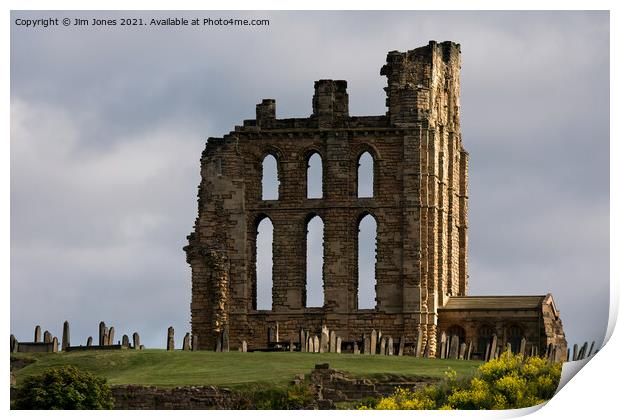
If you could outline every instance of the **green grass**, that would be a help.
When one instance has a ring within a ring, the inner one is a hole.
[[[134,351],[130,350],[114,351],[80,351],[52,354],[12,354],[12,357],[37,359],[33,363],[15,372],[18,385],[28,376],[40,374],[45,369],[69,364],[107,378],[111,385],[125,384],[150,385],[165,387],[196,385],[210,385],[243,388],[254,385],[282,386],[288,384],[296,373],[308,374],[316,363],[329,363],[329,367],[348,372],[357,377],[377,377],[384,376],[413,377],[418,376],[442,377],[444,372],[450,367],[460,375],[471,375],[481,363],[476,361],[440,360],[408,357],[355,355],[351,354],[322,354],[281,352],[263,353],[217,353],[208,351],[192,352],[153,350]]]

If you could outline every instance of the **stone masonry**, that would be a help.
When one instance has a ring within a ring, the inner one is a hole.
[[[465,297],[468,286],[467,264],[468,154],[463,147],[460,128],[460,80],[461,52],[459,43],[430,41],[429,45],[405,52],[390,51],[380,74],[387,77],[385,116],[350,116],[346,80],[320,80],[315,82],[311,117],[277,119],[275,99],[265,99],[256,106],[256,119],[248,120],[221,138],[209,138],[201,158],[201,182],[198,189],[198,216],[185,249],[192,273],[191,323],[201,348],[214,349],[216,337],[228,326],[231,342],[247,341],[249,348],[266,348],[268,327],[279,324],[281,340],[298,339],[300,329],[317,336],[325,324],[345,342],[357,340],[374,329],[392,337],[402,337],[411,344],[419,337],[430,358],[437,354],[439,311],[453,297]],[[375,279],[376,305],[374,309],[358,309],[358,231],[360,219],[370,213],[377,222]],[[324,222],[323,307],[306,306],[306,244],[307,222],[316,215]],[[258,224],[267,217],[273,224],[272,310],[257,310],[256,244]],[[276,158],[279,184],[277,200],[262,200],[262,161],[268,154]],[[323,198],[307,198],[306,173],[309,159],[315,152],[321,156],[323,171]],[[373,197],[357,198],[357,172],[360,156],[367,151],[373,157]]]

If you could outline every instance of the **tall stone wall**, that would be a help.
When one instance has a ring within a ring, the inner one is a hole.
[[[192,270],[192,332],[198,335],[201,348],[212,348],[215,335],[224,324],[229,325],[231,345],[246,340],[250,347],[266,346],[267,326],[278,321],[282,338],[294,338],[300,327],[317,333],[325,323],[345,340],[357,339],[374,328],[412,342],[421,329],[424,342],[429,339],[431,357],[436,351],[437,311],[447,297],[466,294],[467,287],[467,155],[461,143],[459,112],[460,47],[457,43],[434,43],[405,53],[390,52],[381,74],[387,76],[387,112],[385,116],[350,117],[346,81],[320,80],[314,83],[313,113],[309,118],[277,119],[275,99],[266,99],[256,106],[256,116],[220,139],[210,138],[201,159],[201,180],[198,197],[198,216],[186,250]],[[370,213],[377,221],[376,308],[358,310],[358,231],[360,219]],[[324,307],[314,309],[306,306],[306,223],[316,214],[324,222]],[[272,311],[257,310],[256,249],[257,226],[266,217],[274,224]],[[362,153],[369,152],[374,160],[374,197],[357,198],[357,166]],[[262,160],[269,154],[277,159],[279,187],[277,200],[261,200]],[[309,157],[314,153],[321,155],[323,168],[323,198],[307,199],[306,173]]]

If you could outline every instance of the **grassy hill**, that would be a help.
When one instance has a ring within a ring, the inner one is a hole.
[[[481,363],[476,361],[440,360],[409,357],[356,355],[350,354],[327,354],[279,352],[265,353],[241,353],[237,352],[221,353],[206,351],[192,352],[156,350],[121,350],[117,351],[80,351],[51,354],[11,354],[12,358],[37,360],[14,373],[19,384],[25,377],[38,374],[50,367],[72,365],[107,378],[111,385],[128,384],[168,387],[194,385],[212,385],[239,388],[256,384],[266,384],[277,386],[288,384],[296,373],[308,374],[316,363],[329,363],[330,367],[348,372],[358,377],[389,376],[400,376],[404,377],[421,376],[441,377],[448,368],[455,369],[458,375],[470,375]]]

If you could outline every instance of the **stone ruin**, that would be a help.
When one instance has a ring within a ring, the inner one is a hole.
[[[209,138],[201,158],[201,182],[198,189],[198,217],[184,249],[192,272],[191,324],[201,348],[215,349],[225,328],[234,343],[246,342],[249,348],[267,348],[269,327],[279,324],[281,338],[294,339],[301,328],[319,337],[319,351],[326,348],[321,326],[328,325],[346,342],[358,341],[363,350],[371,330],[380,330],[406,344],[401,352],[440,357],[439,338],[447,333],[450,354],[460,356],[460,343],[466,344],[466,353],[482,359],[493,335],[501,345],[517,348],[525,337],[525,352],[553,345],[563,359],[567,348],[559,313],[551,296],[468,297],[468,154],[463,145],[460,127],[460,88],[461,46],[454,42],[431,43],[407,52],[390,51],[380,74],[387,77],[385,116],[350,116],[346,80],[320,80],[315,82],[311,117],[277,119],[275,99],[265,99],[256,106],[256,118],[248,120],[221,138]],[[358,309],[358,228],[361,218],[371,214],[377,223],[374,309]],[[324,305],[320,308],[307,306],[306,234],[308,221],[317,215],[324,223],[323,287]],[[256,245],[258,224],[267,217],[273,224],[272,309],[257,309]],[[261,190],[262,162],[268,154],[277,160],[278,199],[263,200]],[[373,197],[358,197],[357,169],[361,155],[368,152],[373,160]],[[310,156],[319,154],[322,164],[322,198],[307,198],[306,173]]]

